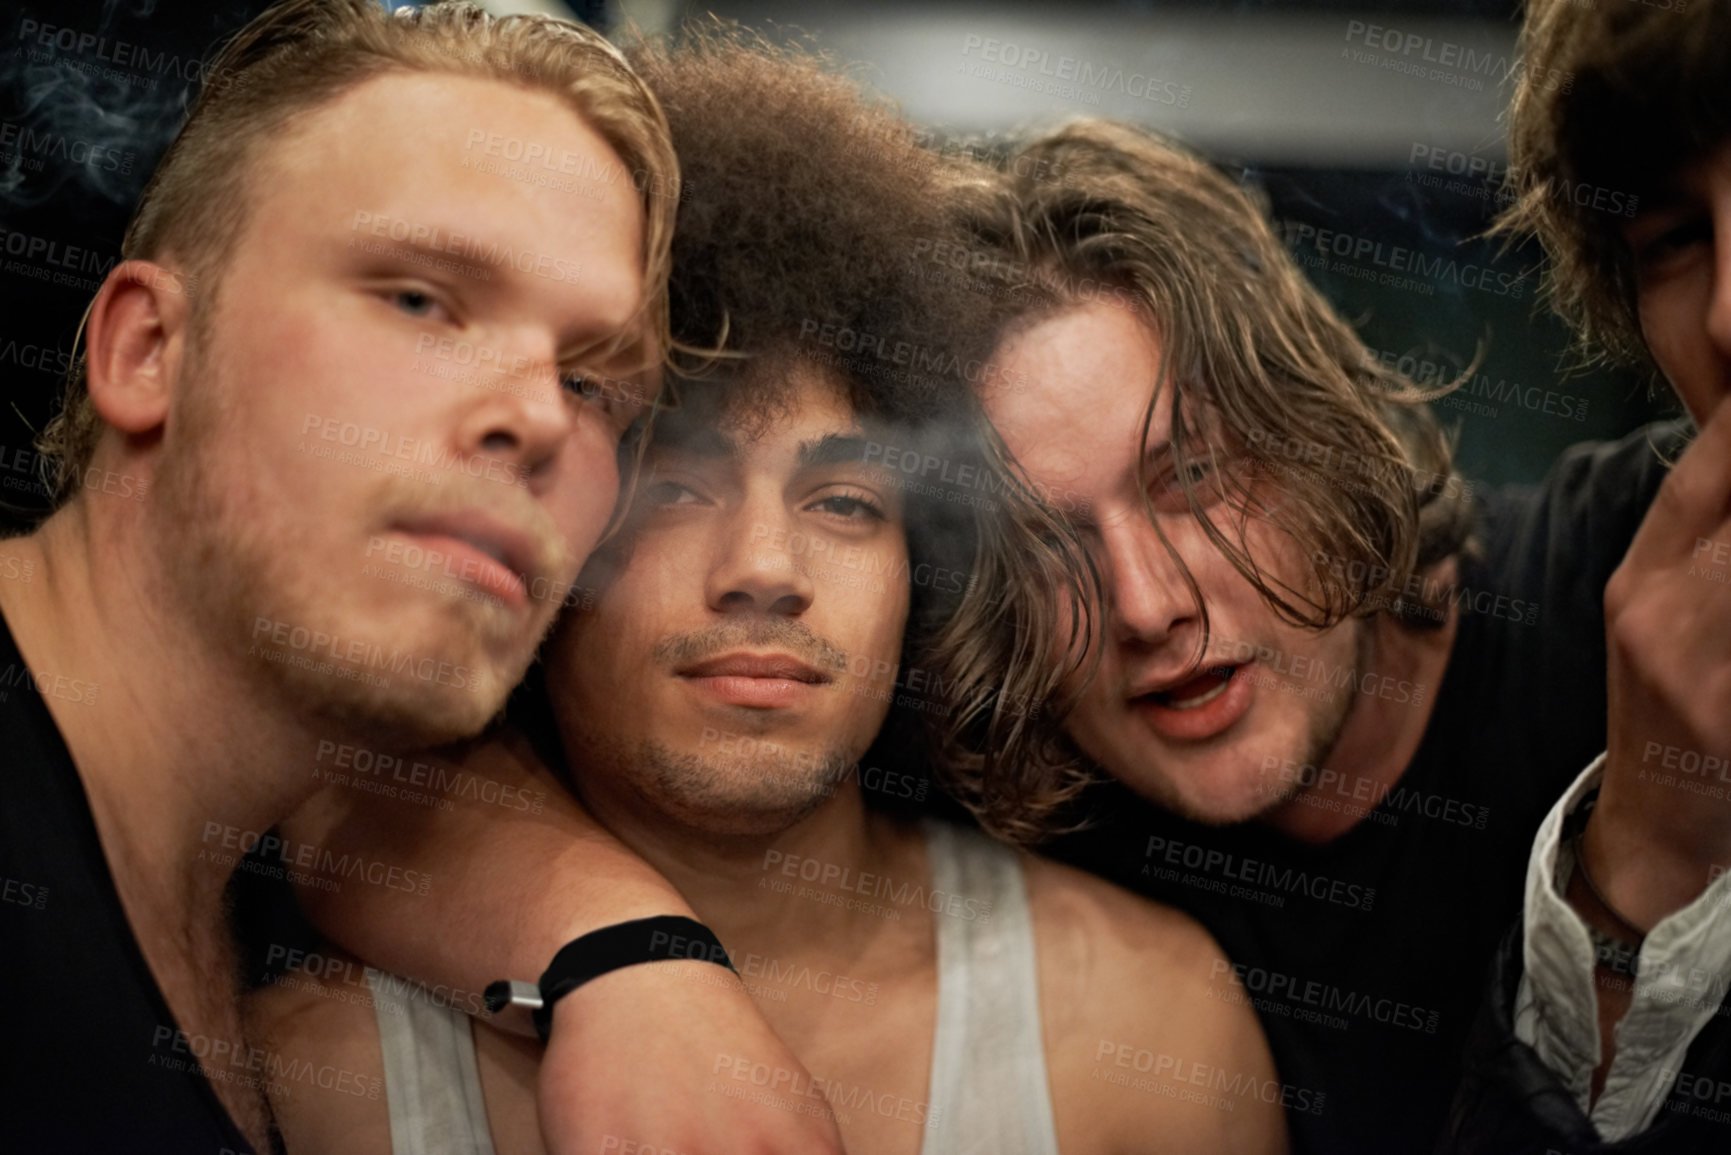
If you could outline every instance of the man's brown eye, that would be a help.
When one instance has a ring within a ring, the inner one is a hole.
[[[394,301],[403,311],[413,316],[425,317],[437,303],[429,294],[418,290],[407,289],[397,291],[394,295]]]
[[[833,514],[848,518],[866,518],[874,520],[885,520],[884,511],[874,503],[862,497],[847,495],[836,495],[827,497],[816,503],[814,507]]]
[[[1657,265],[1698,243],[1712,241],[1712,224],[1706,217],[1695,217],[1668,228],[1638,247],[1635,254],[1637,264],[1643,266]]]

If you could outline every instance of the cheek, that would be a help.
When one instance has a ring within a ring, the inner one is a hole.
[[[893,665],[900,655],[910,606],[910,591],[905,583],[886,584],[886,591],[855,607],[860,620],[875,622],[871,644],[874,655]]]
[[[1321,591],[1316,578],[1316,568],[1304,546],[1290,534],[1280,529],[1265,516],[1253,516],[1243,523],[1242,545],[1268,585],[1290,598],[1283,587],[1299,591],[1307,596],[1314,597]],[[1217,551],[1212,551],[1218,558],[1222,580],[1230,581],[1237,597],[1250,597],[1266,607],[1266,603],[1253,584]],[[1271,507],[1270,514],[1278,514],[1278,507]]]
[[[1697,291],[1682,278],[1674,278],[1658,286],[1640,289],[1637,313],[1642,335],[1655,361],[1698,425],[1704,423],[1718,400],[1717,389],[1710,384],[1714,373],[1711,348],[1705,328],[1706,306],[1696,307]]]
[[[597,710],[610,709],[606,702],[627,685],[634,653],[641,662],[649,652],[649,645],[633,637],[632,622],[617,615],[593,609],[562,629],[557,642],[559,651],[556,658],[549,654],[549,684],[556,696],[560,688],[555,679],[564,682],[566,696],[575,699],[580,707]]]
[[[1114,650],[1102,644],[1107,635],[1105,615],[1097,604],[1085,607],[1076,591],[1061,588],[1055,596],[1056,611],[1051,651],[1047,659],[1052,667],[1068,671],[1065,686],[1067,693],[1081,693],[1081,707],[1085,708],[1105,696]],[[1091,671],[1094,675],[1091,681],[1086,681]]]
[[[579,436],[568,451],[569,457],[565,470],[567,480],[563,486],[558,516],[560,524],[567,527],[575,560],[581,563],[595,547],[615,510],[620,487],[617,465],[610,439]]]

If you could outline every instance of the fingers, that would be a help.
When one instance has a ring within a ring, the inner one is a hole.
[[[1731,405],[1721,401],[1662,484],[1630,550],[1630,556],[1657,563],[1672,561],[1699,551],[1700,543],[1727,540],[1726,522],[1731,513]]]

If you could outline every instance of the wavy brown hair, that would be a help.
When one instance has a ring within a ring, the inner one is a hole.
[[[1437,624],[1434,616],[1400,601],[1403,576],[1428,569],[1463,549],[1470,529],[1466,487],[1453,472],[1451,446],[1424,402],[1433,396],[1379,361],[1288,257],[1256,199],[1202,159],[1141,129],[1086,120],[1034,139],[1012,157],[1012,171],[1061,171],[1062,180],[1011,178],[1012,195],[976,221],[976,233],[1007,256],[993,272],[1018,291],[1019,326],[1106,294],[1139,309],[1161,341],[1164,362],[1143,418],[1144,440],[1159,406],[1168,407],[1177,472],[1193,513],[1211,540],[1284,619],[1323,630],[1348,617],[1393,608],[1414,627]],[[1319,563],[1303,589],[1265,571],[1238,531],[1211,518],[1191,465],[1205,465],[1232,502],[1270,521]],[[1274,504],[1258,492],[1262,479],[1276,480],[1286,499]],[[1185,570],[1193,597],[1202,598]]]
[[[428,72],[497,80],[559,97],[608,143],[625,167],[618,175],[634,184],[644,209],[645,335],[656,358],[668,344],[665,287],[679,175],[664,119],[652,95],[603,36],[581,25],[542,16],[493,17],[472,3],[444,3],[389,13],[375,0],[284,0],[245,25],[203,70],[206,79],[187,121],[152,174],[122,241],[122,259],[177,260],[195,290],[194,321],[200,324],[219,289],[226,260],[250,220],[250,189],[276,140],[304,114],[327,104],[369,79],[395,72]],[[83,354],[69,373],[62,409],[38,438],[51,490],[62,504],[78,493],[77,479],[89,463],[104,426],[88,395]]]
[[[1716,0],[1695,0],[1670,6],[1604,2],[1585,7],[1563,0],[1530,0],[1520,40],[1522,67],[1509,112],[1509,184],[1515,200],[1497,221],[1497,230],[1511,236],[1537,234],[1549,257],[1545,289],[1554,308],[1575,330],[1587,359],[1609,356],[1656,372],[1638,324],[1634,262],[1621,232],[1628,217],[1605,208],[1643,198],[1681,166],[1731,139],[1731,7]]]
[[[1294,264],[1269,225],[1262,204],[1207,163],[1168,141],[1127,125],[1087,120],[1032,139],[1006,159],[1004,184],[970,198],[974,249],[961,265],[1001,317],[993,331],[1007,333],[1086,302],[1106,299],[1137,309],[1161,339],[1163,364],[1142,419],[1144,442],[1160,405],[1169,407],[1173,458],[1192,512],[1210,539],[1283,619],[1321,631],[1350,617],[1389,612],[1410,628],[1434,628],[1446,620],[1446,607],[1403,597],[1404,580],[1470,548],[1470,491],[1453,472],[1451,447],[1424,402],[1433,395],[1381,364]],[[982,817],[1025,809],[1046,814],[1049,799],[1067,799],[1091,771],[1060,733],[1074,699],[1054,696],[1040,723],[1049,729],[1042,760],[997,769],[980,782]],[[1265,570],[1237,527],[1215,521],[1200,491],[1204,484],[1224,487],[1228,508],[1247,510],[1275,525],[1316,564],[1301,589]],[[1207,602],[1147,504],[1150,519],[1207,622]],[[1097,580],[1085,570],[1067,584],[1098,598]],[[987,821],[1002,834],[1041,836],[1050,830],[1010,828]],[[1187,468],[1202,462],[1211,468],[1206,483]],[[1268,502],[1261,491],[1277,487],[1284,500]]]

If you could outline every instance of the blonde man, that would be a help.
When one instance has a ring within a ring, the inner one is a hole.
[[[31,902],[9,904],[2,978],[13,1002],[0,1146],[8,1150],[222,1151],[272,1147],[256,1062],[241,1033],[223,894],[240,855],[313,791],[304,753],[337,736],[418,747],[471,735],[498,711],[610,516],[618,483],[615,453],[666,343],[665,281],[677,169],[655,100],[605,42],[574,25],[450,6],[391,16],[365,0],[294,0],[255,19],[220,53],[190,118],[145,190],[117,265],[89,307],[78,375],[43,448],[57,457],[60,506],[31,534],[5,543],[21,578],[0,588],[0,663],[10,680],[0,720],[9,759],[0,828],[0,873]],[[450,582],[435,588],[378,563],[403,553],[446,558]],[[439,352],[476,348],[511,374],[478,378],[440,372]],[[532,146],[576,173],[564,189],[512,158]]]

